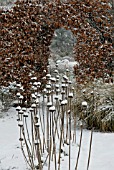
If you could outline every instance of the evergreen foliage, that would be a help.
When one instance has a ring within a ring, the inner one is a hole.
[[[63,28],[62,28],[55,30],[54,35],[51,41],[50,49],[52,53],[59,55],[61,57],[68,56],[72,56],[73,54],[73,48],[76,42],[76,39],[73,34],[70,30],[67,30]]]

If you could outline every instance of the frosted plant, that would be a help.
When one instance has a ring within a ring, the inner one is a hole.
[[[9,86],[7,87],[2,86],[0,89],[0,98],[3,111],[4,110],[10,109],[9,108],[14,100],[15,100],[15,95],[14,95],[17,88],[16,86],[16,82],[9,83]]]

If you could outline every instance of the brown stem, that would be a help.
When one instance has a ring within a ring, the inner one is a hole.
[[[92,143],[93,133],[93,129],[92,127],[91,133],[90,142],[89,149],[89,153],[87,166],[87,170],[89,169],[90,160],[91,152]]]
[[[77,170],[78,166],[78,164],[80,153],[81,148],[82,138],[83,126],[81,124],[81,133],[80,138],[79,149],[77,159],[76,163],[75,170]]]

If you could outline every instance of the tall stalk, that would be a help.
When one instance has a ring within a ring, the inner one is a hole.
[[[78,164],[80,153],[82,141],[82,137],[83,129],[83,125],[81,125],[81,129],[80,140],[78,153],[76,163],[75,170],[77,170],[78,166]]]
[[[88,157],[87,170],[89,169],[90,160],[91,152],[92,143],[93,135],[93,129],[92,127],[91,132],[90,142],[89,149],[89,153]]]

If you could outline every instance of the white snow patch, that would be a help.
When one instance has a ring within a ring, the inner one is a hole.
[[[25,170],[27,169],[27,166],[24,160],[20,147],[20,143],[18,139],[19,137],[19,130],[18,125],[16,119],[16,113],[15,108],[11,108],[7,113],[0,113],[5,115],[1,118],[0,119],[0,169],[6,170],[10,169]],[[93,132],[93,139],[91,157],[89,170],[113,170],[114,168],[114,133],[107,133]],[[86,170],[87,166],[87,160],[89,151],[90,131],[84,129],[83,133],[82,142],[82,146],[79,160],[78,169],[79,170]],[[79,142],[80,136],[80,132],[79,128],[76,132],[76,144],[72,142],[71,143],[71,170],[73,170],[75,166],[76,161]],[[68,156],[64,156],[63,152],[61,162],[62,162],[61,166],[61,170],[68,169]],[[64,147],[64,152],[68,153],[68,145]],[[47,163],[42,170],[47,170],[48,168]],[[51,161],[51,169],[53,169],[54,165]],[[57,145],[58,147],[58,142]]]

